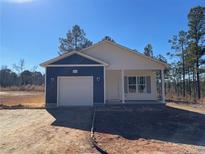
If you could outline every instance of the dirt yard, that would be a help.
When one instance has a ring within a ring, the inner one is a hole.
[[[43,103],[45,102],[44,97],[44,92],[30,91],[0,91],[0,104],[6,106],[17,106],[19,105],[29,107],[38,107],[44,107],[45,104]]]
[[[154,107],[144,106],[127,106],[107,108],[97,108],[95,123],[95,136],[98,146],[106,153],[114,154],[123,153],[130,154],[134,153],[157,154],[183,154],[187,153],[192,154],[201,154],[205,153],[205,105],[199,104],[168,103],[166,107],[158,106]],[[40,109],[26,109],[6,110],[4,109],[0,110],[0,153],[85,153],[97,153],[92,147],[89,139],[92,115],[92,109],[78,108],[68,108],[66,109],[54,109],[50,110]],[[44,92],[10,91],[2,91],[0,94],[0,104],[7,106],[17,106],[20,104],[24,107],[35,108],[44,106]]]
[[[74,108],[70,109],[54,109],[50,110],[38,109],[29,109],[5,110],[0,110],[0,153],[5,154],[11,153],[15,154],[17,153],[28,154],[52,154],[61,154],[90,153],[95,153],[95,152],[91,145],[89,138],[92,113],[92,110],[87,108],[77,109]]]
[[[178,109],[170,106],[158,106],[154,108],[146,105],[142,106],[135,106],[113,107],[112,109],[104,108],[97,108],[95,123],[95,136],[97,144],[101,150],[102,150],[106,153],[113,154],[129,154],[139,153],[148,154],[205,154],[205,109],[202,114],[197,112],[179,109],[183,107],[178,106]],[[198,112],[202,112],[201,110]]]

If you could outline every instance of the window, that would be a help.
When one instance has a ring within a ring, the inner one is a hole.
[[[130,77],[126,77],[125,80],[126,80],[125,83],[125,93],[151,93],[151,85],[150,76],[128,76]]]
[[[136,93],[136,77],[128,77],[128,89],[129,93]]]
[[[147,91],[146,88],[146,77],[144,76],[140,76],[138,77],[137,78],[138,92],[141,93],[145,93]]]

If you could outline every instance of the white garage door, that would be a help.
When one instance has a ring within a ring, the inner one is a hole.
[[[84,76],[80,77],[59,77],[58,80],[58,105],[61,106],[66,106],[85,105],[93,105],[93,78],[90,76]]]

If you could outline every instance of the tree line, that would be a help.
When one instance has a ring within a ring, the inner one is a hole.
[[[205,70],[205,56],[204,58],[205,52],[205,7],[198,6],[190,9],[187,17],[188,19],[188,31],[180,30],[177,35],[174,35],[169,41],[172,50],[166,54],[172,58],[175,57],[176,61],[172,63],[171,68],[168,75],[168,81],[172,82],[172,83],[175,88],[177,95],[180,95],[185,98],[185,97],[190,96],[190,98],[199,99],[204,95],[204,90],[205,84],[204,86]]]
[[[43,85],[44,83],[45,74],[44,76],[40,71],[36,71],[37,67],[34,67],[33,70],[31,70],[25,69],[25,61],[22,59],[21,59],[18,64],[14,64],[13,66],[13,70],[12,70],[6,66],[2,66],[0,70],[0,86],[3,87],[19,86],[32,85]],[[13,71],[14,70],[16,71]]]
[[[168,41],[171,47],[171,51],[167,52],[167,56],[171,59],[172,62],[168,71],[165,72],[166,78],[166,82],[165,87],[167,96],[171,96],[175,95],[178,97],[189,99],[193,99],[194,100],[199,99],[203,96],[205,96],[205,38],[205,7],[198,6],[192,8],[188,14],[188,31],[180,30],[177,35],[173,35],[173,37]],[[144,54],[151,57],[159,59],[159,58],[163,58],[165,63],[167,61],[165,57],[157,57],[153,57],[152,45],[148,44],[144,49]]]

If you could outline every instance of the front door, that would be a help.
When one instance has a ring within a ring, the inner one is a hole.
[[[114,70],[111,71],[111,70],[107,71],[106,72],[106,97],[108,101],[113,101],[117,100],[116,101],[121,99],[120,94],[121,82],[120,82],[121,80],[120,71]]]

